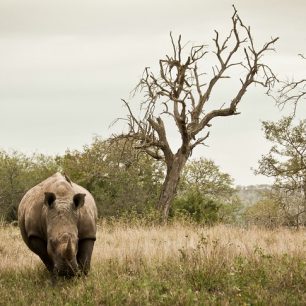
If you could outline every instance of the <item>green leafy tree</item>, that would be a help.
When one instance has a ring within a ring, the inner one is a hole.
[[[268,197],[258,201],[253,206],[247,207],[243,214],[244,220],[247,224],[261,226],[271,228],[277,227],[283,225],[285,225],[286,221],[286,217],[283,210],[281,208],[278,201],[273,198],[268,198]]]
[[[189,162],[184,169],[179,187],[177,196],[173,204],[170,215],[181,214],[187,215],[197,222],[212,224],[218,221],[220,222],[231,223],[236,221],[241,207],[240,202],[233,187],[233,180],[228,173],[223,173],[217,165],[211,160],[201,158]]]
[[[117,142],[95,138],[92,144],[84,147],[82,151],[67,151],[63,157],[59,157],[58,161],[64,171],[76,182],[88,189],[94,196],[96,200],[100,216],[117,216],[129,213],[144,214],[153,204],[156,201],[159,191],[163,174],[162,169],[156,161],[145,154],[141,154],[135,149],[130,141],[124,140]]]
[[[183,171],[181,181],[179,188],[181,192],[185,189],[190,189],[190,188],[198,190],[201,194],[211,198],[228,200],[234,193],[233,180],[229,174],[221,172],[219,167],[211,160],[202,158],[191,161],[187,163]]]
[[[17,219],[17,208],[20,201],[25,192],[38,183],[57,171],[57,166],[53,158],[39,154],[35,154],[30,157],[16,151],[9,153],[2,151],[0,153],[0,215],[7,221],[12,221]]]
[[[263,122],[263,127],[266,139],[272,143],[272,146],[269,152],[260,159],[259,166],[256,173],[275,178],[274,181],[273,188],[277,190],[278,194],[291,203],[282,207],[291,207],[291,211],[297,211],[297,215],[301,217],[306,210],[306,120],[301,120],[298,124],[294,125],[294,119],[291,117],[285,117],[277,122]]]

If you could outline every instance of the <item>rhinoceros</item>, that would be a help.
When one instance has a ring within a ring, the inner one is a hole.
[[[74,183],[64,174],[56,173],[32,188],[25,194],[20,203],[18,209],[18,221],[22,237],[29,249],[38,255],[49,271],[55,275],[73,276],[82,273],[87,274],[90,268],[91,257],[96,237],[96,227],[97,211],[95,202],[93,196],[84,188]]]

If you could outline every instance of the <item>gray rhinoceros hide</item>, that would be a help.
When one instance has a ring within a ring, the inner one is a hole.
[[[90,267],[91,257],[96,236],[96,227],[97,211],[94,199],[90,193],[82,187],[70,181],[68,177],[59,173],[56,173],[31,189],[26,193],[19,204],[18,213],[18,220],[23,240],[30,249],[39,256],[49,271],[53,272],[57,275],[64,275],[71,276],[76,274],[80,271],[87,274]]]

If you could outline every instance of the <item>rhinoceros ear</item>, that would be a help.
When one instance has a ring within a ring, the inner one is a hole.
[[[80,208],[84,205],[85,199],[86,194],[80,193],[76,194],[75,194],[73,198],[73,202],[76,208]]]
[[[45,198],[44,202],[46,206],[47,205],[50,208],[52,208],[54,203],[56,199],[56,197],[54,193],[50,192],[45,192]]]

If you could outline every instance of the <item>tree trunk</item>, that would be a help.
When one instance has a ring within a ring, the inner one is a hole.
[[[304,175],[303,180],[302,190],[303,196],[302,194],[303,202],[303,214],[305,217],[306,207],[306,175]],[[302,218],[302,222],[304,226],[306,225],[305,222],[305,218],[306,217]]]
[[[162,189],[157,206],[160,212],[161,220],[166,223],[171,205],[175,196],[180,178],[181,173],[186,162],[188,158],[187,154],[182,154],[180,151],[174,155],[172,160],[167,162],[167,171],[165,180],[163,184]]]

